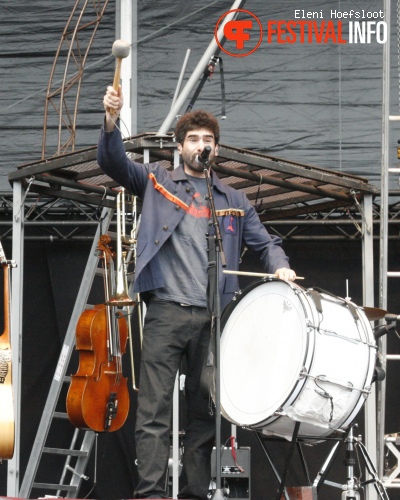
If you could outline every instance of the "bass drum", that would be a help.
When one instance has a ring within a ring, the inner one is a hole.
[[[354,419],[369,394],[376,361],[376,345],[371,326],[362,309],[351,302],[314,289],[303,289],[295,284],[276,279],[258,281],[242,291],[226,308],[221,319],[221,414],[234,424],[291,440],[296,422],[300,422],[299,437],[324,438],[336,431],[345,430]]]

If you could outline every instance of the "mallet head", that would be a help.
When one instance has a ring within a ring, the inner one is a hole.
[[[130,51],[130,46],[129,42],[122,40],[116,40],[113,44],[112,49],[112,53],[117,59],[121,59],[125,58],[129,55]]]

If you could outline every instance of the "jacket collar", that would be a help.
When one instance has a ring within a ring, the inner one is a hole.
[[[171,177],[174,182],[187,181],[187,179],[182,163],[181,165],[175,169],[171,171]],[[212,178],[213,186],[221,192],[226,193],[227,189],[226,187],[213,170],[211,170],[211,174]]]

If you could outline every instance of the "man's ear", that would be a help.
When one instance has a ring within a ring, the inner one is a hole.
[[[179,143],[178,142],[177,147],[178,153],[181,154],[182,152],[182,145]]]
[[[215,147],[214,155],[217,156],[218,156],[219,151],[219,147],[217,144]]]

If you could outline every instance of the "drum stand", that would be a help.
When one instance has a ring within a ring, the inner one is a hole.
[[[354,437],[353,428],[357,425],[352,423],[342,440],[335,444],[313,483],[313,491],[316,491],[320,484],[324,482],[326,484],[343,490],[341,499],[356,500],[360,499],[360,495],[358,491],[368,484],[374,484],[374,486],[379,498],[383,500],[389,500],[389,498],[366,449],[361,440],[361,437]],[[343,443],[346,443],[346,457],[344,462],[347,468],[347,481],[344,485],[324,480]],[[360,457],[363,463],[372,478],[361,483],[358,478],[354,475],[354,468],[358,461],[360,469]]]
[[[313,500],[317,500],[318,489],[324,484],[334,487],[342,490],[341,500],[357,500],[361,499],[359,491],[369,484],[373,484],[380,500],[390,500],[366,449],[362,442],[360,437],[354,437],[353,428],[357,424],[352,424],[345,433],[342,438],[338,439],[318,473],[312,485],[312,496]],[[300,423],[296,422],[288,454],[286,460],[284,470],[281,477],[277,470],[270,455],[263,442],[259,432],[256,430],[256,436],[279,483],[276,500],[281,500],[283,496],[286,500],[290,500],[286,488],[285,484],[290,465],[296,445],[297,444],[303,471],[306,477],[308,485],[311,485],[307,465],[298,438]],[[346,444],[346,456],[344,462],[347,469],[347,480],[345,484],[341,484],[325,480],[326,477],[343,444]],[[362,482],[355,475],[355,465],[358,463],[359,470],[363,465],[372,478]]]
[[[290,500],[285,486],[287,476],[296,445],[297,444],[302,466],[307,479],[308,484],[311,484],[307,467],[306,462],[303,455],[302,450],[297,439],[300,427],[300,422],[296,422],[285,464],[284,470],[281,477],[274,464],[270,454],[262,440],[258,431],[255,432],[257,438],[275,475],[279,483],[279,486],[277,491],[276,500],[281,500],[282,494],[286,500]]]

